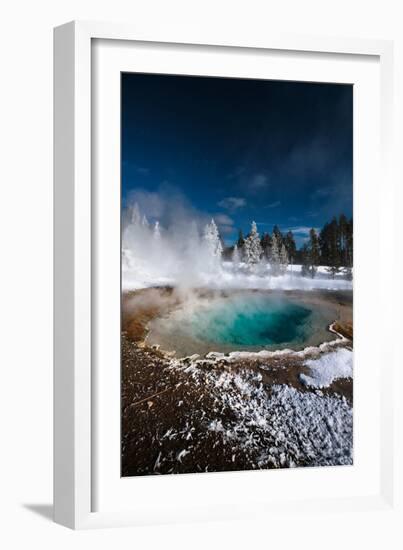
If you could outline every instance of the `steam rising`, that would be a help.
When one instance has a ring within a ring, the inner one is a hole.
[[[219,256],[222,250],[216,225],[213,221],[206,223],[202,234],[201,227],[205,219],[196,214],[196,219],[189,219],[182,201],[163,204],[159,199],[157,194],[140,194],[140,198],[145,205],[149,207],[151,214],[143,214],[137,201],[131,205],[126,213],[122,238],[122,259],[123,287],[135,287],[142,282],[144,287],[151,284],[164,285],[175,284],[186,288],[202,285],[206,279],[206,275],[211,276],[220,270]],[[162,219],[167,220],[163,226],[158,219],[154,221],[151,229],[148,219],[156,214],[160,214]],[[215,243],[214,239],[218,242],[219,246]]]
[[[174,286],[182,291],[202,287],[223,289],[227,288],[238,289],[245,288],[268,289],[352,289],[352,282],[340,279],[331,280],[320,268],[316,279],[301,277],[300,266],[289,266],[288,270],[278,276],[273,277],[270,265],[267,261],[262,260],[257,264],[248,265],[240,259],[238,250],[234,251],[232,261],[222,261],[223,244],[220,235],[227,231],[230,218],[226,217],[224,221],[220,215],[208,215],[197,210],[179,193],[173,188],[165,186],[158,192],[136,191],[131,194],[127,207],[123,213],[122,246],[122,286],[124,290],[143,288],[153,286]],[[256,233],[256,246],[260,247],[258,229],[253,222],[252,226]]]

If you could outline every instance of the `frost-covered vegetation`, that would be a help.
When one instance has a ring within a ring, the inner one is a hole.
[[[240,230],[238,240],[231,246],[226,246],[214,218],[202,224],[188,219],[177,220],[168,227],[162,227],[157,219],[151,225],[136,203],[130,206],[125,216],[122,249],[123,285],[126,289],[158,285],[206,286],[237,288],[280,288],[287,289],[300,288],[304,289],[317,288],[346,289],[351,288],[353,261],[352,221],[342,216],[325,225],[319,233],[312,227],[307,241],[298,251],[292,230],[283,235],[276,225],[272,232],[260,234],[256,223],[252,221],[250,231],[245,237]]]

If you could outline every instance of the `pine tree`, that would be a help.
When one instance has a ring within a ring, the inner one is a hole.
[[[310,270],[310,274],[313,279],[316,274],[318,267],[320,264],[320,252],[319,239],[315,229],[311,227],[310,233],[309,250]]]
[[[351,267],[353,266],[353,219],[351,218],[348,223],[347,228],[347,265]]]
[[[285,238],[285,244],[287,251],[290,263],[292,264],[295,263],[296,255],[296,245],[292,231],[288,231]]]
[[[244,245],[244,255],[246,263],[250,265],[254,265],[260,262],[261,257],[262,253],[262,246],[261,248],[259,233],[258,234],[256,223],[253,221],[251,225],[251,232],[245,240]]]
[[[205,226],[203,238],[209,253],[213,258],[221,259],[221,254],[222,256],[223,249],[220,236],[216,224],[213,218],[210,223]]]
[[[263,252],[264,256],[267,258],[269,257],[270,251],[271,239],[269,233],[265,232],[267,233],[264,233],[261,239],[261,245]]]
[[[280,254],[280,272],[284,275],[287,271],[288,266],[289,262],[288,254],[286,248],[284,244],[281,245]]]
[[[244,250],[243,246],[244,248],[245,239],[243,233],[241,228],[239,231],[238,239],[236,243],[238,251],[240,261],[242,261],[243,260]]]
[[[279,275],[280,271],[280,250],[281,244],[279,241],[279,235],[273,229],[273,233],[271,241],[270,257],[270,261],[271,271],[274,276]]]
[[[315,229],[311,228],[309,235],[309,239],[308,243],[305,243],[302,249],[302,263],[301,272],[302,276],[309,276],[312,278],[314,278],[317,272],[321,257],[320,258],[320,253],[319,238]]]
[[[244,245],[245,240],[243,235],[242,228],[241,230],[240,228],[239,233],[237,244],[238,249],[242,249],[242,248]]]
[[[301,251],[302,261],[301,270],[301,274],[304,278],[311,274],[310,273],[310,255],[309,248],[307,243],[305,243],[302,248]]]
[[[322,265],[329,266],[330,248],[330,235],[331,229],[329,223],[325,223],[325,224],[321,230],[319,236],[319,240],[321,255],[321,261]]]
[[[333,218],[331,222],[324,225],[320,233],[319,240],[321,256],[321,264],[328,266],[327,271],[334,277],[342,268],[348,279],[352,279],[353,255],[353,220],[348,220],[344,214],[341,214],[338,219]]]
[[[281,250],[284,239],[282,234],[278,226],[274,224],[273,231],[271,241],[270,258],[271,270],[274,275],[278,275],[282,272],[281,261]]]
[[[340,270],[341,263],[340,242],[340,235],[338,223],[336,218],[333,218],[332,222],[329,224],[328,233],[328,271],[332,276],[333,279]]]
[[[276,225],[274,225],[273,230],[273,237],[276,236],[279,249],[280,249],[281,245],[282,243],[283,245],[283,236],[278,226]]]
[[[348,221],[345,215],[341,214],[338,221],[339,236],[340,250],[340,262],[342,266],[347,267],[347,239],[348,225]]]
[[[347,279],[352,280],[353,251],[353,225],[352,220],[348,220],[344,214],[340,214],[338,222],[339,231],[340,251],[340,263],[344,273]]]
[[[347,279],[350,280],[352,279],[353,257],[353,221],[352,219],[347,222],[346,229],[346,257],[345,274]]]

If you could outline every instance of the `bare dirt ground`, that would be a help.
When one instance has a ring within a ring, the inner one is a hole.
[[[231,450],[219,443],[215,434],[206,430],[206,416],[203,411],[213,410],[213,400],[184,372],[169,369],[166,360],[161,358],[155,352],[138,348],[124,333],[122,339],[122,475],[142,475],[150,473],[178,473],[210,471],[220,471],[234,469],[246,469],[247,462],[233,464]],[[189,446],[190,440],[193,444],[191,461],[188,456],[180,457],[180,453]],[[160,465],[162,455],[165,459]]]

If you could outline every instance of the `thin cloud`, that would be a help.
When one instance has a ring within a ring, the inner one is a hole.
[[[217,214],[214,217],[215,222],[219,224],[232,225],[234,223],[231,217],[226,214],[219,214],[221,213]]]
[[[233,232],[235,228],[234,226],[234,222],[232,218],[226,214],[220,213],[217,214],[213,216],[215,221],[218,226],[219,229],[222,234],[229,234]]]
[[[244,198],[238,197],[225,197],[225,198],[218,202],[217,205],[231,212],[235,212],[237,209],[242,208],[246,206],[246,201]]]
[[[281,201],[275,201],[265,206],[265,208],[275,208],[281,205]]]
[[[307,226],[298,226],[294,227],[288,227],[283,229],[282,231],[285,232],[291,231],[297,235],[301,235],[299,236],[305,235],[307,236],[312,228],[313,227]],[[319,231],[319,228],[314,227],[315,231]]]
[[[248,184],[248,187],[249,191],[256,192],[265,189],[269,186],[269,184],[267,176],[261,173],[257,173],[259,174],[255,174]]]

